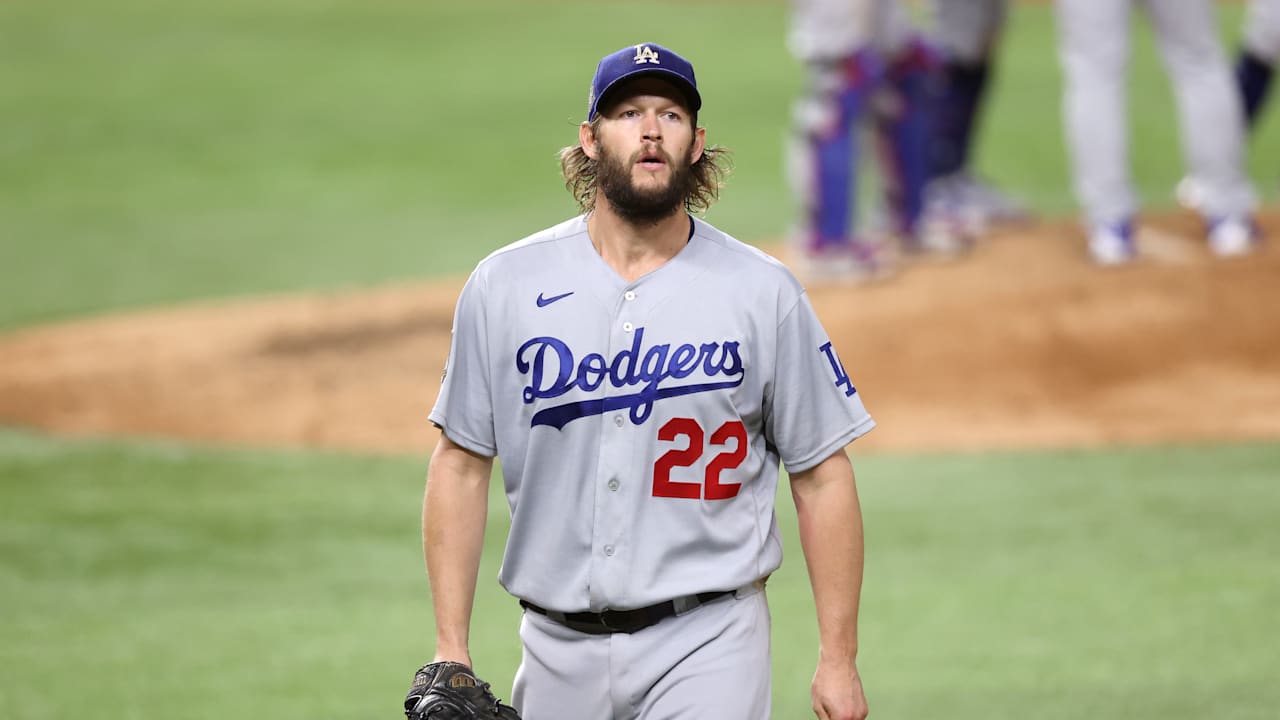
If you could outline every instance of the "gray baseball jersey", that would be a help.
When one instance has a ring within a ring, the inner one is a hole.
[[[783,554],[773,511],[780,460],[791,473],[811,468],[875,426],[800,285],[780,262],[694,218],[688,244],[665,265],[630,283],[616,274],[593,249],[584,217],[578,217],[496,251],[477,266],[459,297],[445,379],[430,419],[461,447],[500,460],[512,522],[499,580],[511,594],[543,607],[569,612],[636,608],[694,593],[744,587],[776,570]]]

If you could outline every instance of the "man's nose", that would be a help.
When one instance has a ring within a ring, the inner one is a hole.
[[[644,140],[659,141],[662,139],[662,135],[661,126],[656,113],[646,113],[642,129]]]

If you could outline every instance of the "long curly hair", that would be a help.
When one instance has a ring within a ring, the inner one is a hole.
[[[719,146],[706,146],[698,161],[691,165],[690,172],[693,177],[692,189],[684,200],[685,209],[692,213],[703,213],[718,199],[720,191],[732,167],[731,152],[726,148]],[[562,148],[559,153],[562,174],[567,188],[584,213],[594,210],[597,193],[597,161],[588,157],[580,144]],[[598,116],[589,123],[593,134],[598,136],[602,118]]]

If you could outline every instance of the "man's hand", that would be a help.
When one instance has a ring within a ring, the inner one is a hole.
[[[814,713],[821,720],[864,720],[868,714],[868,708],[860,677],[855,665],[850,664],[820,661],[811,686]]]

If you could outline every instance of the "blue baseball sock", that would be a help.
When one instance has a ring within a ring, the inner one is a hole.
[[[1242,98],[1246,123],[1246,127],[1252,129],[1255,125],[1269,93],[1273,74],[1273,65],[1246,50],[1241,50],[1237,63],[1236,72]]]
[[[961,170],[967,166],[977,112],[986,89],[990,72],[990,62],[984,61],[971,65],[952,60],[946,62],[935,86],[934,99],[934,125],[928,157],[930,179],[945,176]]]
[[[859,54],[847,59],[842,66],[846,84],[836,99],[837,117],[827,130],[810,136],[814,164],[816,196],[810,208],[810,224],[814,236],[810,240],[816,250],[849,242],[856,228],[855,206],[857,195],[858,122],[864,113],[879,72],[876,57],[866,54]]]
[[[877,135],[879,139],[887,205],[896,231],[908,237],[914,236],[923,210],[924,188],[929,178],[929,162],[931,109],[929,85],[934,79],[938,66],[936,55],[926,44],[917,41],[891,63],[887,71],[888,89],[895,94],[894,111],[877,119]]]

